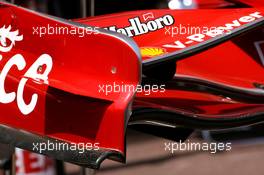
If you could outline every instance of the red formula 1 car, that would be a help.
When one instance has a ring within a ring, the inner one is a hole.
[[[127,12],[71,21],[41,14],[7,3],[0,2],[0,126],[0,142],[24,149],[50,156],[57,159],[92,168],[98,168],[104,159],[109,159],[124,162],[126,153],[125,137],[127,127],[158,136],[174,140],[185,140],[194,129],[223,129],[256,124],[264,121],[264,35],[263,31],[264,19],[264,2],[260,0],[214,0],[209,3],[203,0],[199,0],[194,4],[182,4],[186,6],[192,5],[199,9],[191,10],[150,10]],[[172,2],[171,8],[178,6]]]

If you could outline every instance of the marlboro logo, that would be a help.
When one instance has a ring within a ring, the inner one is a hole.
[[[126,27],[122,28],[117,28],[116,26],[106,27],[105,29],[116,32],[132,37],[141,35],[156,31],[166,27],[166,26],[170,26],[174,24],[174,18],[170,15],[165,15],[165,16],[157,18],[157,19],[146,21],[148,22],[142,22],[139,17],[137,17],[130,19],[129,20],[130,25]]]

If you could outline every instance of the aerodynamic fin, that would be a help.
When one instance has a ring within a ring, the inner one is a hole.
[[[125,161],[125,140],[126,124],[131,112],[131,104],[136,91],[114,90],[112,86],[124,83],[134,86],[139,85],[141,78],[141,57],[138,47],[132,39],[116,33],[87,26],[53,17],[40,14],[17,6],[0,2],[0,9],[0,108],[1,112],[0,121],[0,142],[16,147],[47,155],[57,159],[92,168],[99,168],[101,162],[107,158],[121,161]]]
[[[154,66],[168,62],[181,60],[189,57],[216,46],[260,27],[264,25],[264,8],[242,8],[238,9],[209,9],[187,10],[159,10],[145,11],[131,12],[115,15],[109,15],[101,17],[97,17],[90,19],[81,19],[76,21],[95,26],[99,26],[112,31],[118,32],[133,38],[140,47],[143,59],[143,71]],[[115,23],[112,23],[110,19],[114,19]]]

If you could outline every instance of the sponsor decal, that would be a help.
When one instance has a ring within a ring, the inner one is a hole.
[[[140,48],[140,49],[142,57],[151,57],[158,56],[162,55],[166,53],[166,49],[157,47],[144,47]]]
[[[7,29],[4,25],[1,29],[0,27],[0,43],[1,41],[0,50],[2,52],[9,52],[15,44],[16,41],[22,41],[23,37],[23,35],[19,36],[18,35],[18,30],[12,32],[11,30],[11,26],[8,26]],[[8,38],[10,43],[8,47],[7,40]]]
[[[53,63],[50,55],[44,53],[44,54],[40,55],[36,60],[29,68],[23,76],[17,76],[22,77],[19,82],[18,87],[15,91],[11,92],[6,92],[5,87],[5,81],[8,74],[10,70],[14,67],[20,71],[24,70],[27,64],[25,58],[20,54],[16,54],[9,59],[5,64],[2,69],[0,73],[0,103],[4,104],[8,104],[16,101],[18,107],[22,114],[27,115],[31,113],[35,109],[38,99],[38,94],[33,94],[30,103],[26,104],[24,97],[24,89],[29,79],[33,79],[34,83],[41,84],[48,84],[48,76],[52,68]],[[0,45],[1,43],[0,49],[0,63],[4,59],[1,53],[6,53],[10,51],[14,47],[16,42],[23,40],[23,35],[19,35],[19,30],[12,31],[11,26],[6,27],[4,25],[0,30]],[[42,68],[45,67],[45,70]]]
[[[240,27],[245,24],[255,21],[263,17],[260,12],[256,12],[252,13],[247,16],[243,16],[229,23],[227,23],[221,26],[215,27],[215,29],[210,30],[207,32],[202,34],[200,33],[188,36],[185,39],[181,40],[177,40],[173,42],[175,43],[171,43],[163,45],[164,48],[181,49],[187,48],[187,47],[196,43],[200,43],[206,41],[209,37],[209,39],[224,34],[231,34],[233,30]],[[166,32],[165,31],[165,35],[171,34],[171,32],[170,28],[165,28]]]
[[[46,156],[41,155],[24,150],[17,148],[15,150],[16,161],[15,162],[16,170],[15,174],[18,175],[56,175],[55,168],[55,161],[50,158]]]
[[[149,12],[151,13],[146,13],[142,15],[142,16],[145,22],[146,21],[152,19],[154,19],[155,18],[153,13]]]
[[[126,27],[120,28],[118,28],[115,26],[106,27],[105,29],[123,34],[128,36],[131,37],[137,36],[145,34],[159,30],[165,28],[166,26],[170,26],[174,24],[175,20],[174,20],[173,16],[169,15],[165,15],[156,19],[150,20],[149,20],[146,22],[142,22],[139,17],[135,17],[128,20],[130,25]],[[145,18],[148,19],[146,18],[150,19],[150,16],[146,16]]]

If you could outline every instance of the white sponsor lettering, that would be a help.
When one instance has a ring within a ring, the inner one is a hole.
[[[116,32],[126,35],[130,37],[137,36],[151,32],[156,31],[163,28],[167,26],[170,26],[174,24],[174,18],[170,15],[165,15],[165,16],[152,20],[150,20],[144,23],[141,21],[139,17],[134,17],[136,18],[129,19],[130,26],[122,28],[118,28],[115,26],[106,27],[105,29]]]
[[[51,56],[47,54],[42,54],[29,68],[19,82],[17,90],[12,92],[7,93],[5,87],[5,82],[8,75],[12,67],[16,67],[20,71],[24,70],[26,66],[26,61],[24,57],[20,54],[16,54],[9,59],[4,66],[0,74],[0,103],[7,104],[12,102],[16,100],[18,107],[22,114],[27,115],[31,113],[35,109],[37,102],[38,98],[38,94],[33,94],[30,103],[26,104],[24,100],[24,90],[27,83],[29,79],[33,79],[35,83],[39,83],[48,84],[48,76],[52,68],[53,64]],[[24,35],[18,36],[18,30],[11,33],[11,25],[6,29],[5,26],[0,29],[0,36],[1,41],[0,52],[9,52],[14,46],[16,41],[22,41]],[[42,72],[39,71],[39,68],[45,66],[45,70]],[[0,57],[2,58],[0,61],[5,58]]]
[[[168,48],[181,49],[188,47],[188,43],[198,43],[203,42],[209,37],[213,38],[220,35],[224,34],[224,33],[228,34],[233,31],[232,30],[241,26],[244,24],[252,22],[258,19],[263,17],[260,12],[255,12],[251,14],[250,14],[247,16],[240,17],[239,19],[232,21],[232,23],[227,23],[222,26],[216,27],[216,29],[211,30],[204,34],[196,34],[189,36],[186,37],[187,42],[180,41],[178,40],[173,43],[171,43],[163,45],[164,48]]]

